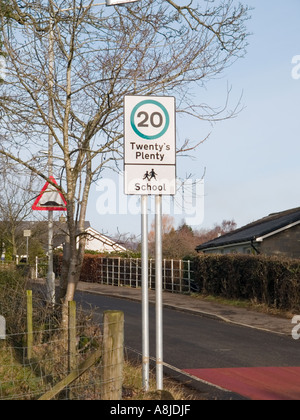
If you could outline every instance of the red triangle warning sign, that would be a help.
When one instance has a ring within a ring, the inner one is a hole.
[[[32,206],[32,210],[60,211],[67,211],[66,205],[66,201],[62,193],[55,186],[51,184],[47,181],[42,190],[40,194],[37,198]],[[48,177],[54,184],[58,185],[56,181],[53,176]]]

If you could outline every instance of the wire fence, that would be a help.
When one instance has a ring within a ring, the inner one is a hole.
[[[0,311],[2,322],[0,326],[0,381],[0,400],[7,400],[66,399],[77,400],[121,399],[122,389],[122,374],[124,353],[123,342],[124,319],[119,311],[107,311],[103,317],[103,322],[97,324],[93,322],[93,313],[69,307],[66,326],[64,328],[63,307],[48,305],[40,291],[35,289],[32,299],[31,291],[27,292],[16,281],[14,285],[2,280],[0,284]]]
[[[81,281],[97,283],[116,286],[125,286],[137,288],[142,286],[142,262],[140,258],[126,258],[99,257],[95,258],[85,258],[81,274]],[[163,286],[163,290],[175,293],[185,293],[189,294],[198,290],[194,280],[193,262],[190,260],[170,260],[164,259],[162,268]],[[156,264],[154,259],[149,259],[148,263],[149,289],[155,290],[155,282]],[[58,267],[56,274],[60,276],[60,271]]]

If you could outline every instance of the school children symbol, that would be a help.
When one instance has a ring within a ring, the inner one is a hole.
[[[144,174],[143,180],[151,181],[153,178],[156,182],[157,181],[157,177],[156,179],[157,174],[154,170],[153,168],[150,172],[146,171],[145,176]]]

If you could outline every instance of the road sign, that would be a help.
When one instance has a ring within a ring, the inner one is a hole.
[[[175,195],[176,173],[175,97],[160,97],[126,96],[124,102],[124,140],[125,194],[154,195]]]
[[[33,210],[57,211],[67,211],[66,205],[66,201],[63,195],[59,189],[52,184],[47,181],[40,194],[35,201],[32,207]],[[57,185],[57,183],[53,176],[50,176],[50,180]]]
[[[175,165],[166,166],[149,164],[147,165],[126,165],[124,178],[125,184],[125,194],[136,195],[175,195],[176,189],[176,170]]]
[[[148,195],[155,195],[156,211],[155,223],[156,261],[156,288],[156,360],[157,390],[163,390],[163,332],[162,313],[163,309],[162,298],[162,195],[175,195],[176,189],[176,160],[175,97],[158,97],[126,96],[124,100],[124,168],[125,194],[132,194],[141,195],[142,209],[141,213],[142,222],[142,305],[143,343],[142,347],[143,369],[143,387],[148,390],[149,376],[149,340],[148,281],[147,267],[148,263],[147,202]]]

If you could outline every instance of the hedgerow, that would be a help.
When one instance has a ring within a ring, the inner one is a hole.
[[[194,259],[194,271],[195,281],[199,287],[200,293],[223,297],[230,299],[241,299],[250,300],[270,306],[279,309],[300,311],[300,260],[286,259],[274,257],[239,255],[235,255],[200,255]]]

